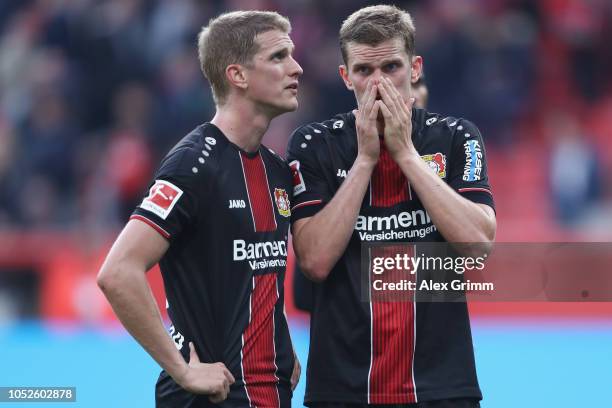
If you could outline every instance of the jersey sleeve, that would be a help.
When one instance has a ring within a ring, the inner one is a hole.
[[[188,166],[190,152],[178,150],[165,159],[155,174],[141,203],[134,211],[130,218],[142,221],[149,225],[165,238],[172,241],[177,237],[187,228],[195,223],[198,214],[199,194],[203,187],[200,178]]]
[[[287,159],[292,173],[293,195],[293,203],[291,211],[291,223],[300,219],[313,216],[324,207],[326,203],[330,201],[333,195],[326,180],[323,167],[320,161],[320,149],[325,147],[320,128],[317,133],[307,125],[296,130],[291,136],[287,150]]]
[[[453,142],[452,151],[451,166],[449,176],[449,183],[451,187],[464,197],[476,203],[486,204],[495,209],[493,196],[488,177],[486,155],[482,135],[476,126],[468,120],[461,120],[456,127]]]

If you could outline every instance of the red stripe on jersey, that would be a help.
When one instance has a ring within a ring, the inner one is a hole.
[[[380,150],[380,157],[371,177],[371,206],[380,207],[390,207],[407,200],[411,199],[408,182],[397,163],[392,158],[381,139]]]
[[[458,192],[462,193],[467,192],[484,192],[489,194],[492,195],[492,192],[489,190],[490,189],[473,187],[474,188],[462,188],[458,189]]]
[[[254,222],[254,227],[256,232],[260,232],[273,231],[277,229],[275,215],[273,208],[272,199],[269,188],[266,170],[262,157],[258,154],[252,158],[248,157],[243,151],[240,154],[251,211]]]
[[[371,364],[369,376],[369,396],[368,403],[373,404],[407,404],[416,402],[413,367],[414,355],[415,328],[414,324],[415,314],[415,305],[412,297],[406,292],[387,291],[380,293],[371,292]],[[377,257],[394,258],[398,255],[414,256],[414,247],[402,246],[371,248],[371,259]],[[372,275],[372,280],[381,279],[385,282],[399,282],[404,279],[416,282],[416,276],[404,270],[388,269],[381,275]]]
[[[322,203],[322,200],[309,200],[311,201],[306,201],[296,205],[290,210],[293,211],[304,206],[306,206],[320,204]]]
[[[243,377],[247,394],[250,401],[250,407],[279,407],[280,401],[277,388],[278,380],[276,373],[277,369],[275,361],[276,357],[274,338],[274,311],[278,299],[277,282],[277,273],[254,276],[254,286],[250,301],[250,321],[243,335],[242,363]]]

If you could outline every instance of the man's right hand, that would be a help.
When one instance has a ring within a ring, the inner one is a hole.
[[[378,161],[380,153],[380,144],[377,127],[377,119],[380,107],[380,103],[376,99],[378,92],[378,86],[377,81],[370,79],[365,92],[359,104],[359,109],[352,111],[356,118],[356,127],[358,147],[358,153],[357,160],[361,159],[365,161],[369,164],[375,165]]]
[[[229,394],[230,386],[236,381],[230,372],[223,363],[219,362],[210,364],[201,363],[194,346],[193,343],[189,343],[190,351],[190,359],[187,370],[184,373],[177,381],[182,388],[192,393],[209,395],[210,402],[219,403],[225,400]]]

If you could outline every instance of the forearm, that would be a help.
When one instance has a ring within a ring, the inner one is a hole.
[[[415,154],[406,154],[397,161],[403,173],[407,178],[413,191],[415,191],[439,232],[448,242],[465,243],[491,243],[495,236],[495,219],[478,205],[461,196],[431,170],[416,152]]]
[[[170,376],[180,383],[182,377],[188,369],[188,365],[178,351],[174,343],[164,328],[160,313],[149,286],[144,271],[128,271],[119,271],[117,266],[113,272],[103,270],[98,281],[100,286],[110,303],[116,315],[127,330]]]
[[[293,243],[296,254],[303,272],[312,280],[319,281],[325,280],[333,267],[344,252],[353,232],[356,220],[365,194],[367,190],[372,172],[375,164],[358,157],[341,186],[332,199],[322,210],[308,220],[298,231],[294,231]]]

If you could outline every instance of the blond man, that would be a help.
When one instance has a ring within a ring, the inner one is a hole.
[[[98,282],[124,326],[163,369],[156,385],[156,406],[161,407],[289,407],[292,391],[299,377],[299,364],[294,354],[283,307],[284,297],[283,285],[287,252],[287,236],[292,195],[290,170],[285,162],[260,142],[273,117],[297,109],[298,78],[303,71],[292,56],[294,46],[289,36],[291,26],[287,19],[273,12],[246,11],[228,13],[212,19],[199,35],[198,44],[201,67],[211,86],[216,104],[216,114],[212,120],[199,126],[179,142],[165,157],[153,178],[147,193],[114,244],[99,274]],[[168,314],[172,322],[169,336],[165,329],[145,277],[146,272],[159,261],[166,292]]]

